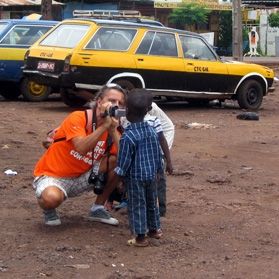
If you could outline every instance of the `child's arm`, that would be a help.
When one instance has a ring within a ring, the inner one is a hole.
[[[164,155],[166,159],[166,171],[170,174],[174,173],[173,172],[173,168],[171,160],[170,151],[168,145],[168,144],[164,135],[163,132],[159,132],[161,133],[158,133],[160,145]]]

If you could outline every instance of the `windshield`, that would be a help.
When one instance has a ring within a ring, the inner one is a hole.
[[[8,24],[7,22],[1,22],[0,25],[0,33],[3,31]]]
[[[59,26],[45,38],[41,41],[40,45],[43,46],[63,47],[68,48],[74,48],[87,32],[90,26],[88,25],[65,24],[64,24],[63,24]]]

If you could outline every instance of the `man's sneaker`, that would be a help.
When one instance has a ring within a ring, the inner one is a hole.
[[[92,211],[90,211],[89,216],[89,220],[103,223],[113,225],[118,225],[119,223],[119,221],[111,216],[108,211],[104,208],[99,208],[99,209]]]
[[[61,225],[61,221],[55,209],[47,209],[49,210],[44,210],[43,212],[44,214],[45,224],[49,226],[56,226]]]

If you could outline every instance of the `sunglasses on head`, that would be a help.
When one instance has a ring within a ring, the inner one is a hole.
[[[119,85],[115,83],[108,83],[107,85],[106,83],[106,88],[115,89],[117,89],[123,92],[124,93],[126,93],[126,90],[124,89]]]

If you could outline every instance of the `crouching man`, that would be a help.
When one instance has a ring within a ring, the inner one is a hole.
[[[115,84],[110,84],[103,87],[97,96],[95,105],[92,109],[92,128],[90,132],[86,129],[88,120],[84,111],[76,111],[70,114],[62,123],[56,132],[54,137],[54,141],[36,164],[34,172],[35,178],[33,184],[39,205],[43,209],[45,224],[51,226],[60,225],[61,221],[57,213],[56,209],[65,199],[77,196],[84,192],[93,190],[95,181],[94,176],[98,177],[101,174],[106,177],[103,191],[99,191],[95,201],[90,210],[89,217],[90,220],[114,225],[118,225],[118,220],[110,216],[103,206],[105,202],[117,184],[117,178],[113,170],[116,165],[116,157],[120,135],[117,129],[118,123],[117,119],[104,113],[112,106],[124,107],[125,101],[125,91],[119,86]]]

